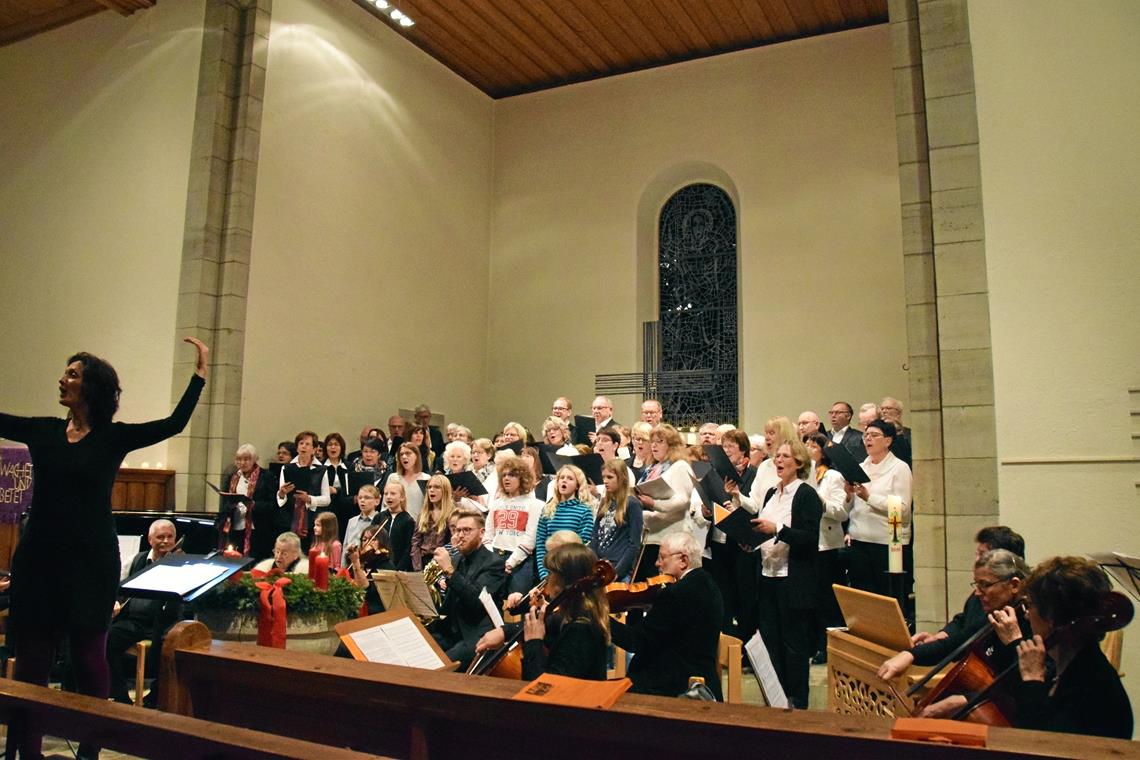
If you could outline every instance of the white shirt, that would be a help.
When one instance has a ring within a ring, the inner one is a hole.
[[[792,517],[792,503],[795,495],[801,486],[806,486],[804,481],[797,478],[785,488],[777,487],[771,498],[766,501],[758,516],[776,524],[778,533],[780,529],[790,525]],[[788,573],[788,561],[790,548],[786,542],[778,541],[773,537],[759,545],[763,577],[786,577]]]
[[[518,568],[535,550],[537,528],[544,504],[529,493],[521,496],[509,497],[499,495],[490,501],[488,508],[488,516],[483,545],[494,550],[512,551],[505,563],[513,570]]]
[[[841,443],[846,432],[849,427],[848,425],[837,431],[833,431],[831,434],[831,438],[833,443]]]
[[[830,468],[825,471],[821,479],[816,480],[813,466],[813,475],[810,482],[817,492],[823,505],[823,513],[820,524],[819,550],[824,551],[842,548],[844,544],[842,523],[848,519],[848,509],[846,503],[845,482],[838,471]]]
[[[392,472],[384,483],[393,482],[399,483],[405,489],[406,505],[406,511],[417,523],[425,497],[425,491],[420,488],[418,481],[426,481],[430,479],[430,475],[421,471],[411,483],[406,482],[397,472]]]
[[[234,518],[231,527],[232,531],[243,531],[246,527],[246,515],[248,509],[244,500],[237,502],[234,508],[233,513]],[[237,474],[239,478],[234,492],[244,495],[249,493],[249,482],[245,475],[239,470]]]
[[[776,471],[774,462],[772,458],[767,458],[757,468],[757,473],[753,482],[749,495],[741,495],[740,500],[743,507],[753,514],[757,514],[761,507],[761,503],[770,489],[777,486],[779,482],[779,477]]]
[[[889,544],[891,530],[887,523],[887,496],[892,495],[899,496],[902,506],[901,512],[902,524],[899,529],[899,538],[904,545],[911,541],[911,516],[912,476],[910,468],[889,451],[880,463],[874,464],[869,457],[860,465],[872,481],[866,485],[869,499],[865,501],[854,495],[851,508],[848,531],[852,539],[872,543]]]

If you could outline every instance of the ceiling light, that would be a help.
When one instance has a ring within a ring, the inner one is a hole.
[[[414,25],[414,21],[406,15],[399,19],[399,22],[402,27],[410,27]]]
[[[390,16],[393,20],[398,21],[406,16],[398,9],[391,9]]]
[[[373,0],[376,7],[383,10],[388,8],[390,4],[387,0]]]

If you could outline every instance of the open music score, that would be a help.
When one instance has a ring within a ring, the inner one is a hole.
[[[372,580],[386,610],[401,609],[408,609],[422,620],[430,621],[440,616],[421,572],[395,571],[382,570],[372,574]]]
[[[386,612],[340,623],[335,628],[343,643],[356,660],[432,670],[455,670],[459,664],[449,660],[443,650],[415,616],[407,609],[397,609]]]

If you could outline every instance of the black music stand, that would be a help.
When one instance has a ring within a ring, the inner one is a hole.
[[[191,602],[233,575],[249,566],[255,560],[246,557],[228,558],[221,556],[176,554],[167,556],[131,575],[120,586],[120,592],[123,596],[168,600],[179,599],[184,602]]]

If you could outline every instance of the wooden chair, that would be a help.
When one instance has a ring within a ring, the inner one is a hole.
[[[134,656],[136,660],[135,677],[135,688],[134,705],[142,708],[143,704],[145,687],[145,664],[152,643],[150,639],[145,639],[138,642],[126,650],[126,654]]]
[[[722,633],[719,638],[718,653],[718,661],[719,671],[723,674],[727,669],[727,687],[724,694],[725,703],[742,703],[742,652],[743,642],[739,639]]]

